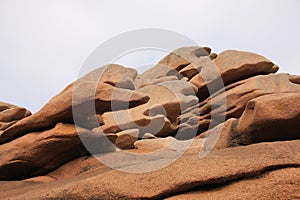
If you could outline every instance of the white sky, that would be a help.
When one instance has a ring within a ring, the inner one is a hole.
[[[0,101],[8,102],[23,106],[35,112],[39,109],[52,97],[59,92],[69,83],[75,80],[82,64],[92,51],[99,45],[110,38],[123,32],[141,28],[160,28],[172,30],[187,36],[199,44],[208,46],[218,53],[227,49],[247,50],[261,54],[273,61],[281,67],[281,72],[289,72],[293,74],[300,74],[299,60],[300,46],[300,0],[174,0],[109,0],[105,1],[93,0],[0,0],[0,63],[1,69],[0,88],[1,92]],[[134,66],[155,63],[162,57],[162,53],[146,53],[128,63],[132,56],[124,64]]]

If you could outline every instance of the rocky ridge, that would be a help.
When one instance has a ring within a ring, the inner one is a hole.
[[[287,74],[276,74],[279,68],[276,64],[264,57],[254,53],[231,50],[224,51],[218,55],[206,47],[184,47],[174,51],[162,59],[158,64],[139,75],[135,69],[115,64],[110,64],[92,71],[69,85],[60,93],[54,97],[37,113],[32,114],[24,108],[6,103],[0,103],[0,184],[3,189],[0,193],[0,198],[7,199],[192,199],[246,199],[299,199],[300,167],[299,143],[300,135],[300,76]],[[142,157],[142,161],[122,158],[124,152]],[[112,168],[101,163],[102,158],[118,164]],[[140,169],[146,173],[128,173]]]

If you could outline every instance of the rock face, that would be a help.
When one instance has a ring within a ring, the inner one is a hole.
[[[231,50],[227,50],[218,55],[214,62],[218,68],[222,76],[224,83],[226,84],[234,82],[250,77],[257,75],[267,74],[271,73],[275,73],[278,71],[279,67],[275,65],[270,61],[262,56],[253,53]]]
[[[255,143],[263,141],[267,141],[288,140],[299,139],[300,128],[298,125],[300,121],[300,114],[297,108],[300,108],[300,93],[284,93],[279,95],[273,94],[262,96],[252,100],[248,103],[246,108],[237,125],[238,136],[236,136],[242,144],[248,144]]]
[[[74,125],[68,124],[58,123],[54,128],[43,132],[30,133],[0,146],[1,157],[0,160],[1,165],[0,168],[0,179],[15,179],[26,178],[31,176],[35,176],[49,172],[57,168],[66,162],[70,161],[79,156],[88,155],[88,153],[81,141],[79,135],[82,137],[87,137],[98,142],[101,147],[102,152],[109,152],[114,151],[114,147],[111,145],[104,146],[105,143],[100,141],[100,136],[96,136],[91,133],[91,131],[81,128],[76,129]]]
[[[125,82],[121,77],[126,77],[129,81],[136,76],[136,71],[133,69],[126,68],[119,65],[108,65],[91,72],[75,82],[69,85],[59,94],[50,100],[41,110],[29,117],[19,121],[1,133],[0,144],[32,131],[50,128],[59,122],[71,123],[73,122],[72,109],[77,111],[76,115],[84,115],[84,119],[95,117],[96,113],[102,113],[111,110],[110,108],[112,101],[119,106],[118,110],[128,106],[132,106],[145,103],[150,99],[147,96],[136,91],[131,90],[127,88]],[[85,105],[92,101],[93,101],[96,111],[95,113],[85,113]],[[84,127],[87,124],[92,124],[86,120],[79,124]],[[126,86],[123,89],[122,86]]]
[[[3,131],[20,120],[31,115],[31,112],[28,110],[24,108],[20,107],[10,104],[2,102],[0,102],[0,131]]]
[[[200,187],[194,191],[179,195],[176,195],[166,199],[169,200],[175,200],[184,199],[188,200],[199,199],[208,199],[206,200],[215,199],[287,199],[299,199],[300,195],[298,188],[300,179],[299,178],[300,172],[299,168],[292,168],[287,168],[274,170],[270,172],[265,172],[261,174],[261,176],[252,179],[250,178],[238,181],[234,181],[230,183],[225,187],[220,187],[204,190]],[[258,188],[264,188],[259,190]]]
[[[215,93],[205,100],[201,102],[197,105],[189,109],[186,114],[182,115],[182,120],[187,121],[193,119],[199,123],[191,124],[192,125],[197,126],[200,132],[208,129],[209,124],[216,124],[216,125],[220,123],[219,119],[239,118],[243,113],[246,107],[247,103],[251,100],[264,95],[273,94],[279,96],[285,93],[300,93],[300,84],[291,83],[290,79],[293,77],[288,74],[271,74],[269,75],[259,76],[255,76],[229,85],[224,88],[225,92],[221,91]],[[214,114],[219,117],[212,119],[212,105],[217,105],[217,109],[214,109]]]
[[[54,97],[39,111],[32,115],[27,109],[0,102],[0,197],[4,199],[234,199],[300,199],[299,187],[300,157],[299,153],[300,125],[300,75],[276,74],[278,66],[266,58],[255,53],[229,50],[216,54],[207,47],[183,47],[167,55],[155,66],[139,75],[136,70],[115,64],[110,64],[92,71],[69,85],[64,90]]]
[[[186,109],[191,106],[196,105],[198,101],[191,86],[183,80],[176,80],[172,81],[168,81],[153,85],[148,85],[137,89],[138,92],[150,97],[150,100],[146,103],[142,105],[126,110],[113,111],[104,113],[102,116],[104,124],[100,126],[103,131],[109,133],[114,132],[118,132],[125,129],[140,129],[140,136],[148,132],[149,132],[158,136],[164,136],[173,135],[177,128],[177,117],[180,115],[181,111]]]
[[[49,181],[45,176],[38,179],[25,180],[18,185],[12,182],[10,186],[7,182],[0,185],[2,189],[0,193],[3,198],[25,199],[29,197],[32,199],[57,199],[61,198],[68,199],[164,199],[168,197],[175,199],[186,199],[180,195],[177,198],[176,195],[197,190],[190,199],[199,199],[203,196],[207,198],[209,197],[208,193],[212,192],[215,197],[220,196],[222,193],[227,194],[221,199],[232,199],[233,195],[253,199],[258,197],[268,199],[275,197],[282,197],[282,199],[299,199],[299,164],[300,157],[298,149],[300,144],[299,141],[289,141],[287,142],[261,143],[244,147],[226,148],[228,149],[214,151],[202,160],[197,157],[198,150],[196,149],[186,152],[182,157],[172,164],[160,170],[142,174],[128,173],[104,167],[98,161],[98,166],[93,165],[91,161],[76,160],[78,164],[84,162],[87,166],[91,166],[90,172],[86,171],[74,177]],[[131,164],[135,167],[146,167],[149,165],[156,165],[163,158],[158,158],[144,162]],[[240,193],[241,189],[236,191],[232,189],[238,185],[244,185],[248,181],[252,181],[253,188]],[[266,182],[266,187],[256,187],[257,183],[261,183]],[[164,155],[171,155],[171,151],[164,151]],[[130,166],[126,165],[118,169],[121,170]],[[282,170],[286,176],[278,175]],[[78,166],[74,163],[70,163],[69,167],[74,166]],[[286,172],[295,172],[290,175]],[[48,180],[43,183],[40,180]],[[277,181],[280,185],[274,185]]]

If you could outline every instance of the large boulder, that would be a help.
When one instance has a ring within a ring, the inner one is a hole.
[[[226,84],[238,81],[242,79],[248,78],[253,76],[274,73],[278,71],[279,67],[271,61],[260,55],[254,53],[241,51],[232,50],[222,51],[214,61],[215,64],[218,68],[225,84]]]
[[[72,124],[67,124],[59,123],[53,128],[47,131],[39,132],[29,133],[10,142],[0,145],[0,179],[22,179],[47,173],[57,168],[63,164],[80,156],[87,155],[89,154],[82,142],[80,137],[84,137],[85,140],[94,141],[93,143],[97,143],[98,147],[98,153],[111,152],[115,150],[113,145],[105,140],[103,135],[97,135],[86,129],[76,127]],[[114,136],[110,135],[111,140],[115,140]]]
[[[272,141],[287,140],[300,139],[300,128],[299,124],[300,120],[300,93],[283,93],[279,95],[275,94],[265,95],[249,101],[243,114],[239,120],[237,127],[238,135],[234,136],[243,145],[255,143],[265,141]]]
[[[281,96],[282,93],[300,93],[300,84],[293,83],[290,79],[295,77],[288,74],[271,74],[269,75],[262,75],[253,77],[240,81],[233,83],[225,87],[225,89],[215,93],[205,100],[194,106],[189,108],[182,114],[180,118],[182,122],[184,122],[194,128],[198,128],[198,132],[201,133],[207,130],[211,124],[211,128],[212,127],[224,122],[224,120],[231,118],[239,118],[243,113],[249,101],[258,97],[270,94]]]
[[[174,51],[162,59],[156,66],[142,74],[142,77],[151,79],[164,76],[177,74],[173,71],[175,70],[179,72],[178,77],[186,77],[191,84],[195,85],[199,97],[203,99],[222,87],[222,86],[254,76],[259,75],[263,75],[278,72],[279,67],[266,58],[257,54],[249,52],[230,50],[225,51],[217,55],[211,55],[211,49],[206,47],[183,47],[185,48],[180,48]]]
[[[221,149],[241,145],[247,145],[260,142],[268,142],[286,140],[291,140],[300,139],[300,128],[299,124],[300,118],[300,93],[281,93],[280,95],[276,94],[269,94],[261,96],[249,101],[241,117],[237,119],[232,118],[221,124],[211,129],[196,137],[197,138],[207,138],[204,144],[204,148],[211,149]]]
[[[132,90],[131,84],[127,84],[136,77],[137,73],[134,69],[126,68],[119,65],[108,65],[91,72],[69,85],[60,93],[54,97],[38,112],[30,116],[19,121],[1,133],[0,138],[0,144],[11,140],[29,132],[43,130],[53,127],[57,122],[73,123],[73,110],[81,126],[85,127],[86,123],[91,124],[90,122],[86,122],[86,119],[90,119],[96,121],[95,114],[98,113],[102,113],[111,110],[111,104],[118,105],[115,109],[122,109],[146,103],[150,98],[139,92]],[[86,127],[90,129],[94,127]],[[80,117],[82,115],[85,117]]]

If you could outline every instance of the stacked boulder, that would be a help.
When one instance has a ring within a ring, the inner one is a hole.
[[[176,142],[181,145],[182,140],[199,139],[216,149],[245,145],[262,142],[300,139],[300,77],[287,74],[275,74],[279,68],[272,61],[254,53],[230,50],[218,54],[212,53],[209,47],[185,47],[176,50],[165,57],[151,69],[139,75],[134,68],[128,68],[115,64],[110,64],[95,70],[82,77],[69,85],[60,93],[54,97],[39,111],[31,115],[28,110],[8,104],[0,103],[0,179],[21,179],[46,174],[58,168],[63,164],[85,155],[113,152],[117,149],[149,149],[153,144],[153,149],[174,140],[172,148],[176,149]],[[91,151],[87,145],[93,147]]]

